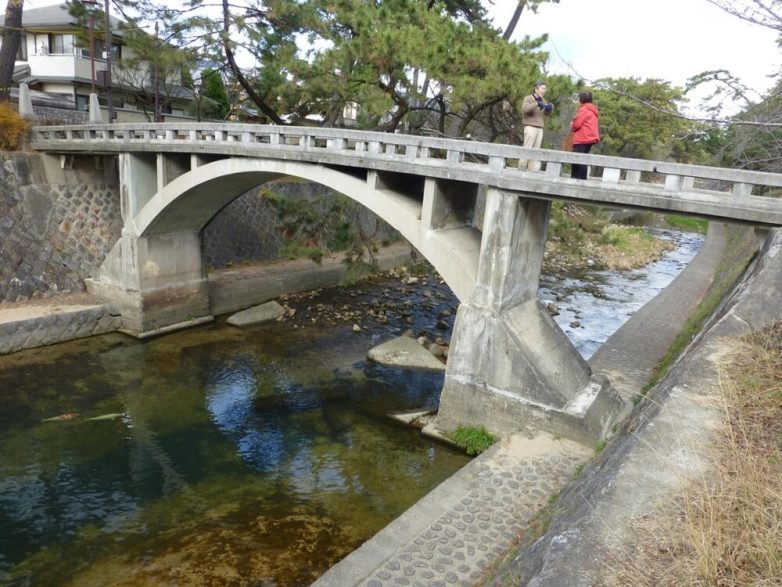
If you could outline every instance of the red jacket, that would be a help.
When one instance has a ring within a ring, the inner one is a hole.
[[[573,144],[593,144],[599,142],[600,138],[599,131],[598,110],[593,103],[582,103],[571,124],[571,129],[573,132]]]

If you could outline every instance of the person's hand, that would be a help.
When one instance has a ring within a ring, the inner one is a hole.
[[[546,109],[546,105],[544,101],[542,100],[538,100],[537,103],[539,109],[544,110]]]
[[[547,104],[545,104],[545,112],[549,114],[552,112],[553,112],[553,104],[549,103]]]

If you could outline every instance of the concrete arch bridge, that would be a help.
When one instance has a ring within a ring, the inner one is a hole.
[[[482,424],[497,433],[544,428],[590,444],[605,435],[625,406],[606,380],[596,376],[536,299],[552,200],[675,213],[750,224],[765,228],[782,226],[782,177],[775,174],[542,150],[479,142],[323,128],[223,124],[169,123],[34,127],[31,147],[59,157],[65,170],[84,157],[118,155],[123,234],[88,287],[120,305],[124,329],[140,335],[164,331],[211,319],[205,262],[201,250],[201,231],[222,208],[252,187],[281,176],[294,176],[325,185],[364,205],[396,229],[432,263],[460,300],[438,416],[440,428],[449,429],[461,423]],[[591,165],[594,177],[582,182],[563,175],[563,166],[574,163]],[[515,167],[517,160],[539,160],[542,171],[521,171]]]

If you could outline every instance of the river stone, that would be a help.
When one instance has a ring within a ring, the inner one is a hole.
[[[434,357],[421,345],[415,340],[405,336],[401,336],[375,347],[368,352],[368,358],[386,366],[400,367],[433,371],[444,371],[446,366]]]
[[[260,305],[249,308],[232,315],[227,319],[227,323],[236,326],[245,326],[273,320],[275,320],[284,315],[286,311],[280,304],[275,301],[271,301]]]

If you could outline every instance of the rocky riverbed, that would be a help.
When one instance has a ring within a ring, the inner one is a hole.
[[[350,326],[355,333],[369,331],[376,335],[379,343],[398,336],[410,336],[444,364],[447,359],[451,333],[459,302],[451,290],[427,262],[418,262],[372,276],[354,285],[343,285],[281,296],[279,300],[285,311],[277,320],[290,328],[299,329],[328,326]],[[679,245],[669,236],[649,233],[636,228],[607,225],[598,233],[586,233],[579,246],[554,238],[547,245],[543,269],[545,293],[544,305],[550,314],[557,317],[565,310],[559,306],[568,301],[573,291],[573,279],[579,282],[578,289],[595,298],[606,299],[601,289],[605,281],[606,271],[623,272],[645,266],[661,258]],[[572,299],[565,313],[572,318],[567,324],[559,324],[566,329],[583,329],[581,308],[573,307]],[[562,283],[561,291],[551,284]],[[583,296],[575,302],[585,304]]]

